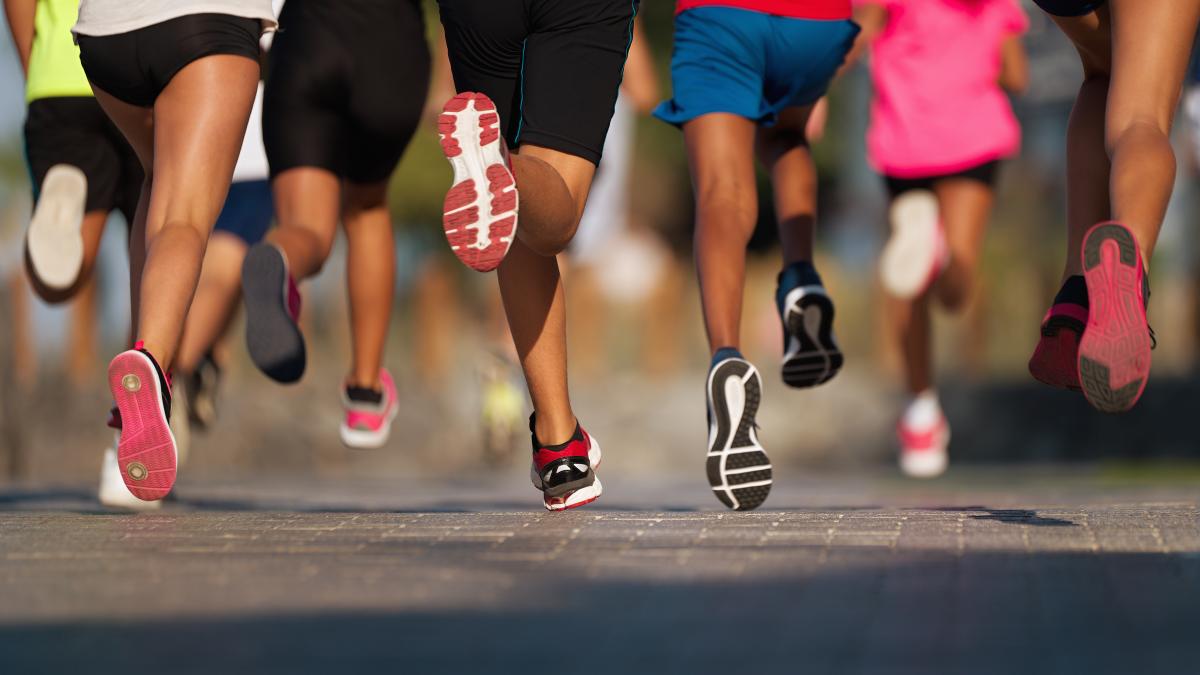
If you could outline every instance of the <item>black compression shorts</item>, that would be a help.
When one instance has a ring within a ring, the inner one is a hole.
[[[387,180],[399,161],[421,119],[429,84],[430,58],[425,36],[425,26],[419,0],[288,0],[279,19],[280,28],[269,54],[264,101],[264,139],[272,177],[298,167],[320,167],[354,183],[374,183]]]
[[[128,222],[132,222],[136,210],[144,175],[138,158],[122,134],[109,119],[93,97],[55,97],[34,100],[29,104],[24,129],[26,156],[35,197],[50,168],[59,164],[71,165],[81,170],[87,178],[86,212],[120,210]]]
[[[616,102],[639,0],[438,0],[457,90],[483,92],[496,103],[509,147],[529,144],[550,148],[598,163]]]
[[[262,33],[262,21],[221,14],[193,14],[169,20],[126,33],[102,36],[78,35],[81,62],[90,82],[96,87],[126,103],[141,107],[151,107],[175,75],[186,66],[203,57],[223,54],[244,56],[257,61],[260,54],[259,40]]]
[[[905,192],[918,189],[933,190],[936,183],[946,180],[957,179],[971,180],[982,184],[990,188],[994,187],[999,166],[999,161],[993,160],[955,172],[912,178],[901,178],[893,176],[884,176],[890,197],[894,199]]]
[[[1036,4],[1049,14],[1062,17],[1076,17],[1086,15],[1098,9],[1101,5],[1105,4],[1106,0],[1033,0]]]

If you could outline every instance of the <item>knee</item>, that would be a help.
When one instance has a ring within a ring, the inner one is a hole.
[[[714,226],[742,233],[748,238],[752,232],[758,217],[757,193],[755,185],[721,177],[701,182],[697,187],[696,202],[698,229]]]
[[[1115,119],[1110,117],[1106,124],[1105,135],[1105,143],[1108,156],[1112,158],[1121,145],[1131,140],[1139,141],[1139,146],[1157,147],[1158,152],[1170,155],[1172,162],[1174,158],[1174,152],[1170,142],[1169,116],[1164,116],[1144,113],[1132,115],[1124,119]]]

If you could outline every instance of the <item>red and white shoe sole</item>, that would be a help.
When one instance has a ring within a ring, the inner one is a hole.
[[[494,103],[484,94],[467,92],[459,94],[446,103],[437,123],[442,149],[454,171],[453,186],[445,197],[443,223],[447,239],[455,255],[470,268],[482,272],[494,270],[504,259],[516,235],[519,201],[514,176],[509,166],[506,147],[500,131],[500,119]]]
[[[160,500],[170,492],[175,482],[178,462],[176,443],[163,408],[161,385],[154,365],[147,355],[131,349],[116,356],[110,364],[108,374],[109,388],[120,413],[122,425],[117,451],[117,459],[121,475],[130,492],[139,499],[146,501]]]
[[[1125,412],[1134,406],[1144,392],[1151,368],[1151,339],[1143,300],[1141,254],[1133,234],[1125,226],[1115,223],[1102,223],[1093,227],[1084,238],[1082,254],[1090,305],[1087,325],[1080,340],[1078,364],[1081,387],[1088,401],[1099,411],[1112,413]]]

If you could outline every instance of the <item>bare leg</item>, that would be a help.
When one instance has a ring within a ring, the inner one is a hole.
[[[733,114],[716,113],[702,116],[686,123],[684,131],[696,197],[697,217],[695,236],[695,253],[705,321],[711,352],[723,347],[740,348],[740,327],[745,277],[745,251],[753,232],[757,218],[757,196],[753,150],[757,127],[754,122]]]
[[[518,236],[531,250],[546,256],[555,255],[565,250],[574,235],[585,206],[589,187],[596,167],[588,160],[538,146],[524,145],[511,161],[521,200]]]
[[[267,235],[266,240],[282,250],[292,276],[297,282],[315,275],[321,270],[331,251],[335,237],[341,204],[341,181],[336,175],[323,169],[303,167],[288,170],[275,177],[272,183],[279,225]]]
[[[193,61],[173,78],[155,103],[153,127],[138,126],[144,119],[144,111],[98,91],[97,98],[143,159],[146,155],[146,135],[152,132],[153,140],[149,150],[154,162],[146,168],[152,185],[145,231],[147,245],[146,260],[141,279],[138,335],[163,368],[170,369],[198,279],[208,236],[225,199],[249,115],[259,74],[258,62],[238,56],[216,55]]]
[[[903,300],[889,297],[891,322],[897,341],[900,346],[904,365],[907,390],[913,395],[930,389],[933,385],[931,354],[930,294],[927,293],[913,300]]]
[[[539,254],[524,238],[518,238],[497,272],[503,300],[513,338],[524,372],[536,415],[535,433],[542,443],[555,444],[569,440],[577,421],[570,405],[567,376],[566,315],[564,291],[556,257]],[[520,229],[527,230],[547,246],[540,251],[562,250],[573,236],[586,201],[595,166],[577,157],[535,146],[523,146],[514,161],[521,198]]]
[[[817,202],[817,172],[805,134],[812,106],[800,108],[791,108],[783,111],[777,124],[773,127],[760,129],[758,133],[758,157],[770,171],[774,193],[774,201],[785,265],[801,261],[812,262],[815,237]]]
[[[945,228],[946,240],[950,253],[950,263],[938,280],[934,290],[937,298],[950,311],[960,311],[970,298],[976,279],[980,255],[994,199],[993,189],[983,183],[967,179],[949,179],[936,182],[935,189],[939,204],[939,211]]]
[[[379,376],[390,325],[395,283],[395,245],[392,224],[386,201],[387,186],[386,182],[370,185],[347,184],[343,221],[348,241],[347,272],[353,342],[353,363],[347,381],[349,385],[378,390],[381,386]]]
[[[210,237],[199,280],[175,361],[178,372],[193,373],[204,357],[225,334],[238,308],[241,295],[241,266],[247,250],[246,244],[237,236],[219,230]]]

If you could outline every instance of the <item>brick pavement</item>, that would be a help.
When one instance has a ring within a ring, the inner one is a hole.
[[[722,513],[683,488],[668,490],[669,511],[617,494],[608,507],[557,515],[526,509],[507,488],[478,486],[470,491],[500,511],[431,501],[437,490],[463,489],[463,483],[410,483],[404,495],[372,485],[283,490],[252,498],[246,486],[186,486],[181,502],[159,514],[92,514],[67,491],[0,489],[0,673],[114,673],[143,668],[192,673],[320,673],[372,668],[396,672],[642,672],[691,673],[1168,673],[1200,670],[1200,500],[1191,488],[1106,490],[1087,482],[1064,488],[1046,502],[1036,490],[1004,487],[1004,479],[966,489],[909,488],[886,482],[821,481],[780,489],[775,510],[744,514]]]

